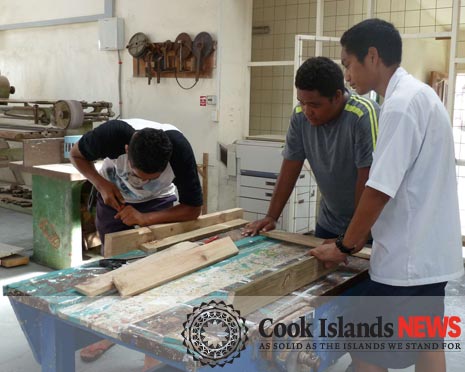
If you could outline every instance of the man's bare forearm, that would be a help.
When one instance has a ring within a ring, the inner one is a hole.
[[[84,157],[79,150],[78,145],[79,144],[75,144],[72,148],[70,154],[70,161],[80,173],[88,179],[92,184],[98,188],[98,186],[101,182],[105,180],[98,172],[95,167],[94,163],[84,158]]]
[[[389,196],[377,190],[370,187],[366,187],[360,199],[358,206],[349,226],[344,236],[343,243],[345,247],[356,247],[355,251],[362,249],[366,239],[372,227],[390,198]]]

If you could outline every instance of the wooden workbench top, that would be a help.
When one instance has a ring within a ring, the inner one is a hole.
[[[74,166],[72,163],[49,164],[45,165],[24,166],[22,161],[9,162],[11,167],[14,167],[24,172],[30,173],[34,175],[38,175],[47,177],[54,178],[66,181],[85,181],[86,179]],[[101,167],[102,162],[95,163],[97,170]]]
[[[241,286],[253,278],[278,269],[306,256],[308,248],[289,243],[282,243],[263,236],[239,239],[235,242],[241,252],[236,256],[133,297],[123,298],[115,294],[111,294],[92,298],[81,295],[73,289],[75,285],[107,271],[95,263],[53,272],[31,279],[4,286],[4,295],[13,296],[15,300],[46,312],[65,320],[130,344],[135,345],[142,350],[160,353],[173,360],[182,360],[186,350],[182,343],[181,330],[187,314],[205,298],[225,299],[229,292]],[[299,290],[307,296],[336,295],[367,276],[368,261],[359,258],[349,257],[349,265],[341,268],[306,287]],[[140,251],[134,251],[126,255],[140,254]],[[294,292],[293,298],[303,298]],[[246,319],[253,322],[253,314]]]

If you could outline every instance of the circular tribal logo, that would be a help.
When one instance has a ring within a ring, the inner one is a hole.
[[[188,315],[187,320],[183,325],[184,327],[182,334],[184,338],[184,344],[187,348],[187,352],[193,356],[194,360],[199,361],[202,365],[219,366],[223,367],[227,363],[232,363],[233,359],[239,357],[242,350],[244,350],[247,339],[247,333],[248,329],[245,324],[245,319],[241,317],[239,312],[235,310],[231,305],[227,305],[222,301],[217,302],[213,300],[208,303],[202,303],[199,307],[195,307],[192,313]]]

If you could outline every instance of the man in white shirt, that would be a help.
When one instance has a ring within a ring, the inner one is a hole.
[[[439,296],[442,305],[437,310],[439,314],[443,311],[444,288],[448,281],[463,276],[463,262],[461,254],[461,237],[455,168],[454,146],[449,116],[435,92],[428,86],[412,77],[401,66],[402,42],[399,33],[392,24],[378,19],[370,19],[357,24],[343,34],[341,40],[342,50],[341,57],[346,79],[359,94],[366,94],[372,89],[385,98],[380,115],[378,140],[368,180],[355,213],[347,230],[335,243],[323,245],[312,250],[311,254],[330,265],[344,262],[349,255],[361,249],[370,231],[374,241],[370,263],[370,282],[364,295],[371,296],[393,296],[409,298],[413,296]],[[403,361],[404,365],[394,364],[400,361],[392,357],[376,360],[370,359],[370,353],[352,354],[356,372],[385,372],[389,368],[404,368],[408,365],[415,363],[417,370],[427,372],[445,372],[445,351],[427,351],[419,353],[408,353],[410,360]]]

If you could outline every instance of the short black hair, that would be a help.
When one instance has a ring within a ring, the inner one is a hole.
[[[323,96],[330,98],[334,97],[338,89],[344,92],[344,80],[341,68],[333,61],[325,57],[313,57],[308,59],[301,65],[297,71],[295,79],[295,87],[301,90],[316,90]]]
[[[131,164],[131,166],[146,173],[153,173],[162,172],[166,167],[172,155],[172,144],[166,133],[162,130],[150,128],[145,128],[135,132],[131,138],[128,148],[128,158]]]
[[[362,65],[370,47],[375,47],[378,51],[379,55],[386,67],[401,63],[402,53],[402,42],[400,34],[393,24],[377,18],[365,20],[355,25],[345,32],[341,38],[340,42],[347,52],[356,56],[359,61]]]

